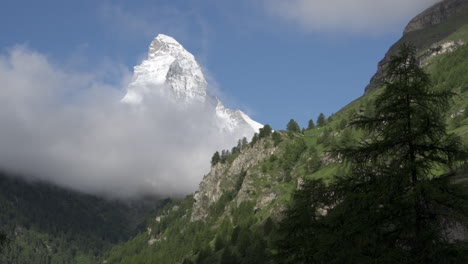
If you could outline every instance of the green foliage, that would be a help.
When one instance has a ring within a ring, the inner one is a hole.
[[[295,120],[292,119],[288,122],[287,127],[287,131],[289,132],[293,132],[300,133],[301,131],[301,130],[298,124]]]
[[[260,128],[259,133],[259,138],[264,138],[269,137],[272,133],[272,129],[270,125],[266,124],[263,128]]]
[[[306,180],[298,191],[294,192],[293,203],[286,213],[287,219],[281,222],[280,227],[280,237],[277,243],[278,257],[278,263],[290,264],[307,263],[318,263],[314,257],[315,253],[318,249],[315,249],[319,242],[316,238],[316,229],[320,230],[320,223],[313,221],[318,219],[322,216],[318,213],[323,204],[329,204],[329,197],[330,193],[327,188],[323,180]]]
[[[248,141],[246,137],[243,137],[241,143],[241,147],[243,148],[248,145]]]
[[[308,122],[307,130],[308,128],[308,130],[316,128],[315,127],[315,125],[313,120],[311,118]]]
[[[281,159],[280,162],[282,169],[288,174],[290,173],[296,163],[299,159],[301,155],[306,149],[307,148],[305,143],[303,139],[301,138],[297,138],[288,143],[285,148]]]
[[[322,165],[322,162],[319,155],[318,151],[314,148],[310,148],[309,150],[308,148],[308,155],[309,159],[306,164],[306,173],[310,174],[314,173],[318,171]]]
[[[229,157],[230,157],[231,153],[229,150],[222,150],[221,153],[220,157],[220,161],[221,163],[225,163],[227,162]]]
[[[250,145],[253,146],[254,146],[259,139],[259,137],[258,133],[255,133],[252,138]]]
[[[332,158],[327,151],[332,148],[353,150],[376,141],[379,137],[369,130],[357,130],[349,123],[358,114],[373,118],[381,111],[375,99],[384,92],[379,89],[358,99],[328,119],[323,115],[324,123],[314,129],[306,130],[304,136],[297,133],[272,132],[272,140],[278,152],[239,175],[230,175],[228,193],[212,205],[204,221],[190,221],[191,207],[187,206],[175,212],[169,210],[160,224],[150,225],[153,230],[151,235],[143,234],[120,247],[114,248],[107,263],[207,263],[212,264],[225,263],[302,263],[422,263],[412,249],[420,240],[414,240],[416,222],[415,213],[417,190],[423,190],[422,204],[434,210],[421,213],[424,219],[430,219],[441,212],[462,217],[466,209],[466,178],[436,177],[436,172],[443,172],[442,164],[434,166],[427,175],[421,174],[420,188],[407,187],[404,177],[392,159],[394,155],[390,153],[374,165],[370,158],[366,164],[349,163],[345,166],[338,166],[344,156]],[[440,61],[450,55],[440,56],[429,65],[429,72],[440,71],[441,76],[450,72],[466,72],[465,58],[460,49],[453,53],[443,69],[438,66]],[[456,259],[449,256],[460,256],[461,247],[443,246],[438,242],[426,248],[425,255],[432,257],[447,256],[439,263],[457,263]],[[436,92],[443,88],[449,88],[458,93],[466,92],[464,76],[455,74],[450,78],[434,78]],[[296,221],[285,221],[278,226],[272,219],[275,211],[290,202],[294,205],[288,210],[288,216],[296,214]],[[258,197],[268,190],[274,191],[278,197],[264,209],[257,208]],[[459,134],[466,134],[466,115],[458,120],[450,119],[450,125]],[[467,106],[466,94],[462,94],[450,110],[450,115]],[[421,232],[421,237],[429,238],[438,227],[429,221],[423,221],[428,232]],[[247,142],[246,138],[244,143],[239,144],[231,150],[226,162],[234,160]],[[282,248],[272,247],[272,243],[278,238],[291,240]],[[167,238],[148,246],[151,236]],[[295,177],[306,180],[297,192]],[[238,196],[239,190],[247,177],[247,188]],[[289,259],[271,259],[276,252]],[[252,138],[252,146],[262,137],[258,134]],[[357,138],[365,145],[354,145]],[[188,204],[193,200],[189,197],[183,200]],[[454,180],[465,185],[453,185]],[[288,224],[295,227],[290,231]],[[403,131],[394,127],[394,131]],[[403,152],[390,150],[399,154]]]
[[[0,233],[0,253],[2,249],[8,244],[9,240],[6,234],[1,232]]]
[[[326,123],[326,118],[324,114],[322,113],[320,113],[317,119],[317,126],[321,127],[325,125]]]
[[[272,137],[274,144],[274,146],[278,146],[278,144],[282,142],[283,139],[282,138],[281,134],[279,132],[275,131],[272,133]]]
[[[213,156],[211,160],[211,166],[213,166],[220,162],[221,158],[221,157],[218,151],[216,151]]]
[[[392,58],[387,70],[387,80],[385,90],[377,97],[372,115],[361,116],[351,124],[368,132],[359,145],[350,147],[345,145],[334,150],[335,158],[347,161],[351,168],[351,174],[337,178],[327,186],[322,180],[307,180],[294,195],[293,204],[281,226],[281,238],[278,243],[279,263],[467,263],[467,245],[463,243],[449,242],[444,233],[441,221],[463,221],[458,223],[465,224],[468,216],[466,191],[453,185],[447,177],[435,177],[430,173],[443,166],[453,168],[461,151],[459,138],[446,133],[443,113],[449,108],[452,94],[448,92],[431,90],[431,83],[428,75],[420,69],[413,48],[404,45],[398,56]]]
[[[117,201],[110,201],[97,197],[66,190],[45,183],[34,181],[25,181],[20,178],[0,173],[0,228],[10,240],[0,255],[0,263],[101,263],[103,254],[113,246],[118,243],[126,241],[138,233],[148,214],[154,214],[161,203],[151,199],[146,202],[141,201],[141,205],[129,204]]]
[[[452,89],[458,88],[461,93],[466,92],[468,88],[468,74],[466,74],[466,69],[468,69],[468,45],[464,45],[455,52],[450,53],[440,58],[435,65],[429,67],[432,77],[437,89],[441,89],[445,87]]]

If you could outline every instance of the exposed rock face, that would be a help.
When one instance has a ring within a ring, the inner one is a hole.
[[[460,47],[466,43],[462,40],[457,40],[459,41],[448,41],[435,45],[431,46],[426,52],[422,54],[419,58],[421,64],[424,65],[427,63],[428,59],[432,58],[432,57],[447,53],[452,52]]]
[[[371,78],[370,82],[365,89],[365,93],[371,92],[382,85],[384,79],[385,67],[392,56],[397,55],[400,45],[406,42],[412,43],[416,48],[418,50],[423,50],[435,45],[449,35],[457,30],[461,25],[456,24],[447,26],[443,31],[430,30],[438,25],[448,23],[454,18],[468,15],[468,0],[445,0],[432,6],[411,20],[406,27],[402,38],[391,47],[384,57],[378,64],[378,68],[376,74]],[[427,33],[423,36],[417,34],[421,31],[427,31]]]
[[[438,3],[421,13],[411,20],[404,30],[404,34],[414,31],[424,29],[433,25],[439,24],[460,13],[464,12],[468,7],[468,1],[464,0],[445,0]]]
[[[191,220],[194,221],[204,219],[208,214],[208,208],[217,201],[218,201],[223,194],[224,193],[235,190],[240,177],[245,177],[236,198],[239,204],[240,202],[248,199],[248,190],[254,188],[250,183],[250,169],[276,152],[277,148],[267,140],[261,140],[252,147],[248,147],[241,150],[241,154],[230,163],[228,162],[224,164],[218,163],[212,167],[210,173],[205,176],[200,184],[199,189],[194,195],[194,202]],[[267,202],[264,200],[262,206]]]

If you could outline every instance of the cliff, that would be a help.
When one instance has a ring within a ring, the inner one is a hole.
[[[365,89],[366,94],[378,88],[382,85],[386,65],[390,58],[396,54],[402,43],[410,43],[414,45],[419,52],[425,52],[427,57],[427,51],[436,51],[442,48],[443,43],[439,43],[452,34],[463,28],[468,20],[468,0],[445,0],[434,5],[412,19],[405,28],[403,34],[402,38],[392,45],[384,57],[378,64],[377,71],[368,84]]]

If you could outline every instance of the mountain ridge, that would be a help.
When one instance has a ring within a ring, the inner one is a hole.
[[[240,132],[241,136],[250,137],[263,125],[255,121],[240,110],[233,110],[226,108],[218,98],[209,94],[208,89],[208,83],[205,78],[202,70],[194,55],[189,52],[178,42],[172,37],[162,34],[158,34],[156,38],[150,44],[147,58],[141,64],[134,67],[134,73],[132,81],[128,87],[127,92],[121,101],[131,105],[143,105],[146,97],[159,96],[159,97],[181,107],[192,104],[205,105],[214,113],[217,118],[216,123],[221,131],[231,133]],[[156,106],[151,106],[145,105],[148,107],[158,107]]]
[[[367,94],[381,87],[384,77],[384,72],[387,64],[391,57],[397,54],[399,47],[404,43],[412,43],[418,51],[424,50],[436,44],[440,41],[461,28],[466,23],[456,23],[455,19],[463,20],[468,17],[468,0],[444,0],[430,7],[412,19],[410,21],[404,29],[402,37],[390,47],[382,60],[377,64],[377,72],[371,78],[368,85],[365,88],[364,94]],[[439,29],[443,26],[445,26],[442,31]]]

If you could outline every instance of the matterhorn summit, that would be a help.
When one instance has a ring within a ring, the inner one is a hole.
[[[218,127],[220,131],[231,133],[240,136],[250,137],[262,127],[264,126],[253,120],[240,110],[233,110],[226,108],[218,98],[210,95],[207,90],[208,85],[200,66],[193,55],[183,48],[184,47],[173,38],[167,35],[159,34],[152,42],[149,47],[148,56],[140,65],[134,67],[134,72],[132,80],[127,89],[127,94],[123,97],[122,102],[132,105],[141,105],[145,104],[145,98],[150,98],[153,96],[158,96],[163,98],[168,102],[172,103],[182,108],[188,105],[199,105],[212,110],[213,114],[213,124]],[[145,105],[145,107],[159,107],[156,105]]]

